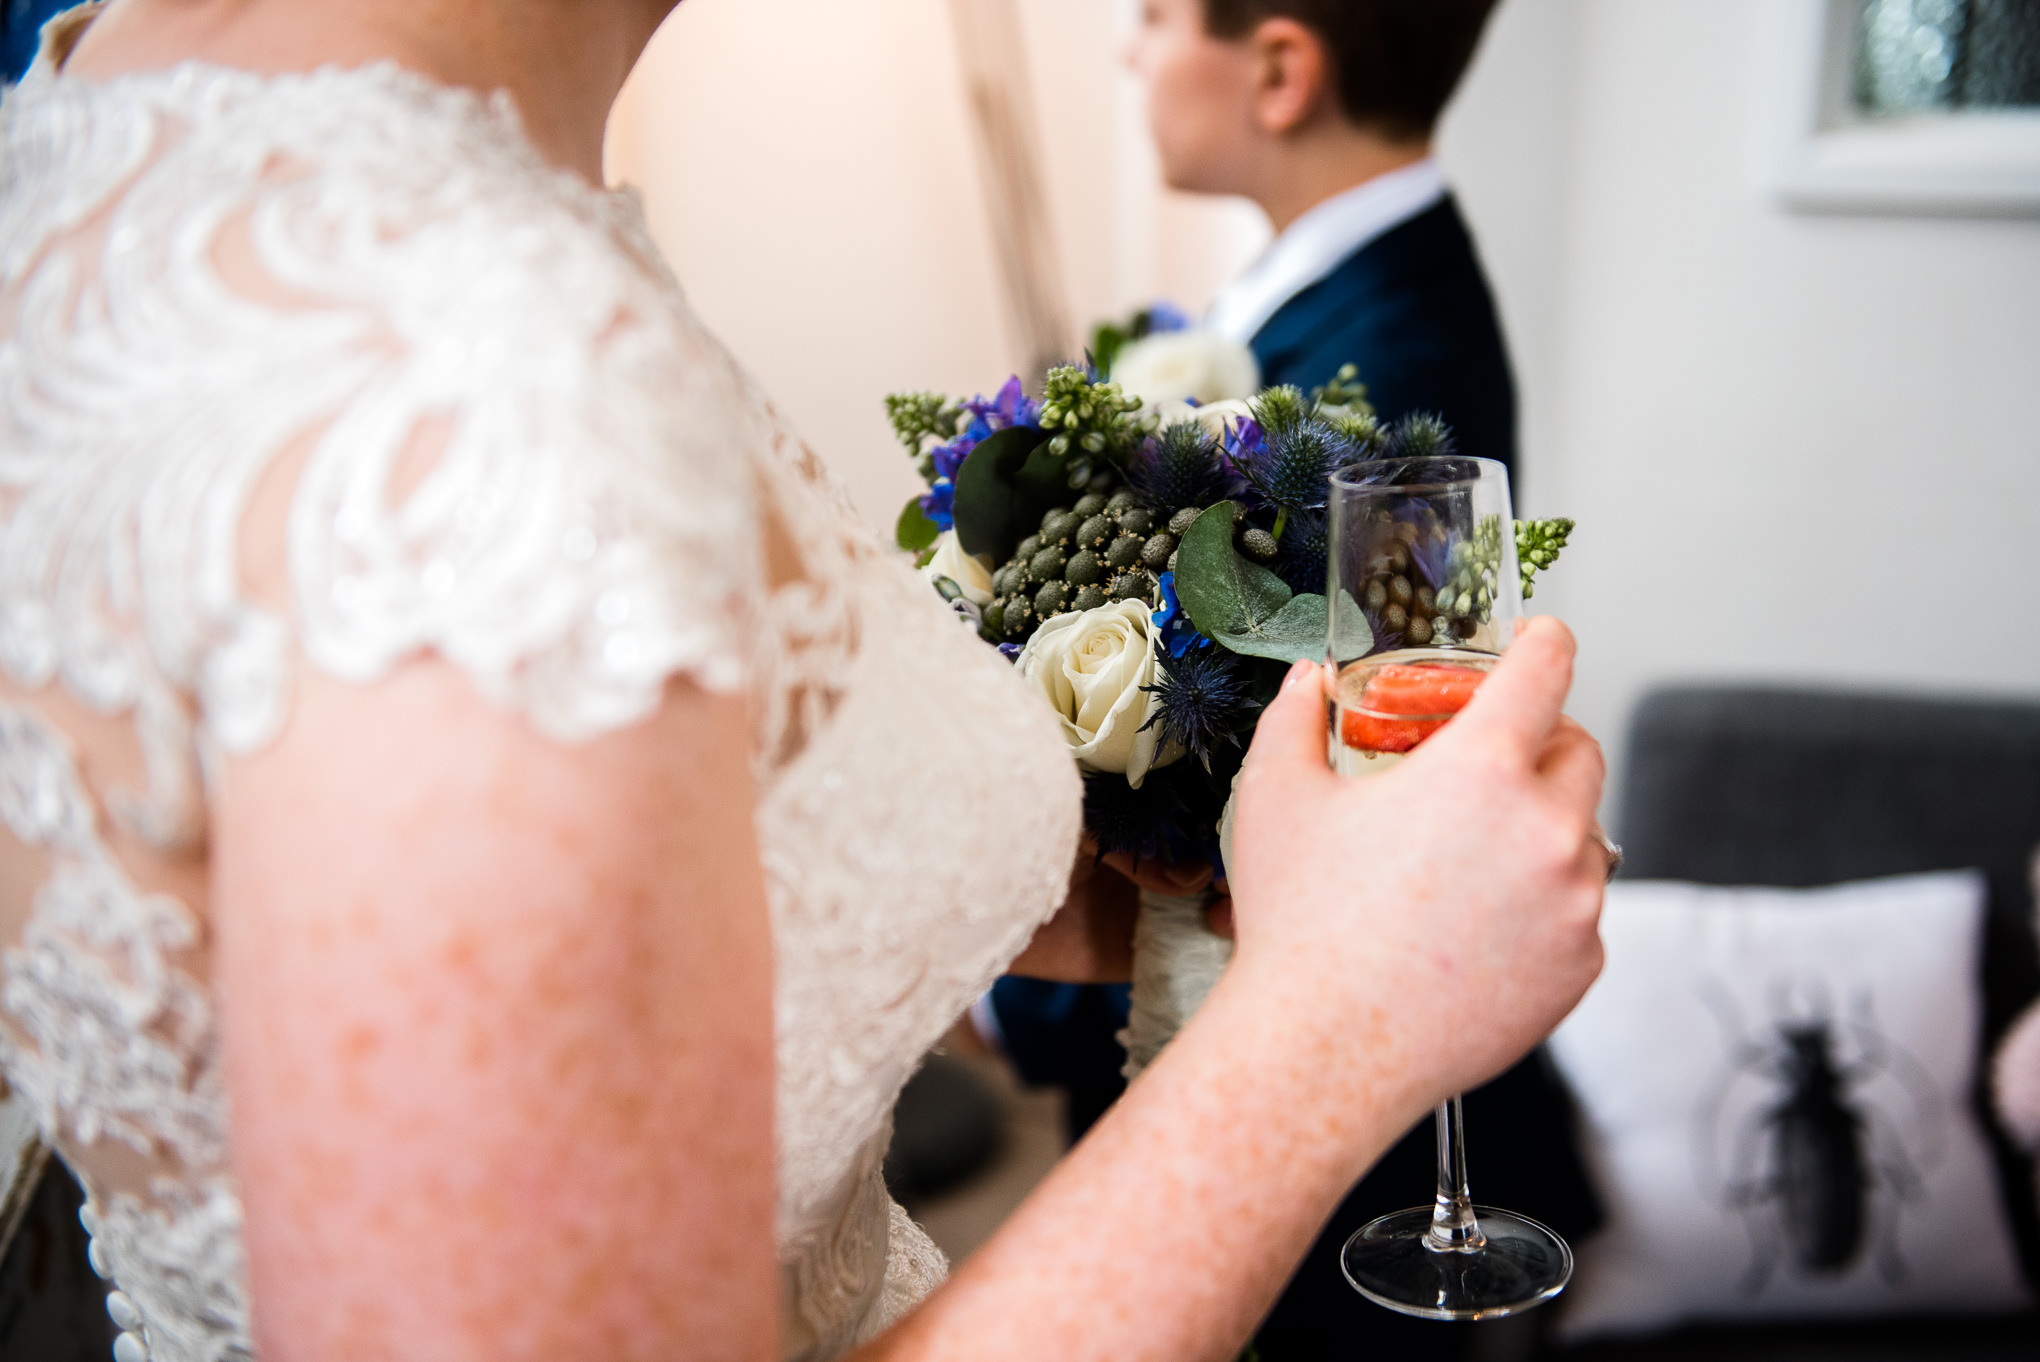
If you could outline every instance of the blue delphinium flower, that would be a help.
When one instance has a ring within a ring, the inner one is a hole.
[[[1017,376],[1012,378],[989,400],[981,395],[963,404],[971,419],[965,429],[952,440],[930,450],[935,476],[928,491],[918,501],[924,514],[943,531],[953,528],[954,480],[966,459],[979,443],[996,432],[1017,425],[1037,424],[1041,404],[1027,397]]]
[[[924,515],[937,526],[940,531],[948,531],[954,528],[953,506],[955,489],[952,477],[943,476],[938,478],[917,501]]]
[[[1225,455],[1236,469],[1243,462],[1254,460],[1263,452],[1266,442],[1265,432],[1260,424],[1249,416],[1227,422],[1222,444]]]
[[[1175,588],[1175,576],[1173,572],[1163,572],[1158,579],[1161,605],[1153,614],[1152,620],[1160,638],[1160,644],[1171,658],[1180,658],[1205,638],[1196,628],[1182,609]]]
[[[1153,334],[1177,332],[1189,329],[1192,324],[1191,319],[1180,308],[1167,301],[1156,301],[1145,311],[1146,333]]]
[[[1038,424],[1040,403],[1028,398],[1018,376],[1009,378],[996,395],[990,399],[979,396],[964,404],[973,418],[966,432],[973,445],[996,431],[1012,427]]]

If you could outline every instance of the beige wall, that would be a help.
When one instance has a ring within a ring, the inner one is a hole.
[[[886,528],[918,483],[883,421],[883,394],[910,386],[964,393],[993,390],[1020,360],[1006,327],[955,58],[947,0],[686,0],[657,37],[623,96],[610,132],[610,178],[641,189],[654,231],[698,309],[846,481],[865,516]],[[1116,59],[1131,0],[1020,0],[1070,310],[1081,326],[1161,295],[1198,307],[1262,239],[1254,210],[1186,201],[1157,192],[1133,84]]]

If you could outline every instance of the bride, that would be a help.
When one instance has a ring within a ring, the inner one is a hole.
[[[1230,1358],[1355,1175],[1442,1096],[1505,1068],[1565,1014],[1599,966],[1598,749],[1561,715],[1573,650],[1562,627],[1532,626],[1462,718],[1390,777],[1344,784],[1325,770],[1322,691],[1301,665],[1265,717],[1239,793],[1236,962],[1202,1013],[1002,1231],[954,1277],[879,1179],[891,1103],[918,1057],[1002,968],[1084,978],[1116,955],[1071,884],[1078,782],[1048,714],[854,518],[760,393],[691,316],[628,199],[597,188],[606,107],[672,0],[111,0],[54,21],[35,69],[0,107],[0,1011],[6,1073],[79,1178],[124,1362],[235,1359]]]

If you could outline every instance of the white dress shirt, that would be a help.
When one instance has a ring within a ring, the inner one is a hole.
[[[1205,329],[1244,344],[1286,303],[1325,276],[1364,245],[1435,205],[1447,192],[1437,161],[1427,157],[1381,175],[1320,203],[1295,220],[1241,276],[1219,293],[1206,315]]]

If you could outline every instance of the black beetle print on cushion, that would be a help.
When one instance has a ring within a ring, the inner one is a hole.
[[[1724,1053],[1720,1075],[1703,1091],[1694,1115],[1694,1160],[1704,1195],[1725,1213],[1740,1218],[1750,1238],[1750,1261],[1741,1285],[1751,1295],[1761,1294],[1781,1271],[1805,1278],[1837,1279],[1872,1270],[1888,1281],[1902,1280],[1907,1268],[1898,1246],[1902,1219],[1923,1209],[1923,1174],[1940,1161],[1948,1143],[1950,1114],[1925,1067],[1878,1029],[1873,999],[1866,990],[1851,999],[1846,1016],[1837,1015],[1823,980],[1797,974],[1770,982],[1761,1009],[1746,1009],[1723,981],[1710,981],[1701,994],[1721,1025]]]

